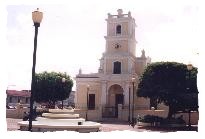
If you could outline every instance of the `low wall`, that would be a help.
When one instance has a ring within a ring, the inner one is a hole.
[[[29,112],[29,108],[18,108],[20,109],[16,108],[18,109],[7,109],[6,112],[6,118],[11,118],[22,119],[24,115],[24,112]]]
[[[144,117],[142,116],[148,115],[152,115],[159,116],[164,118],[167,117],[168,113],[168,111],[162,110],[154,110],[156,111],[148,110],[134,110],[134,117],[138,118],[137,117],[139,116]],[[127,121],[129,116],[129,110],[127,109],[121,109],[118,107],[119,108],[118,111],[118,119],[125,121]],[[132,110],[130,110],[130,117],[132,117]]]
[[[87,111],[87,116],[88,120],[93,121],[98,121],[102,120],[102,110],[100,109],[92,110],[80,109],[76,109],[75,108],[74,113],[79,114],[80,117],[82,118],[86,118],[86,113]],[[165,118],[168,114],[168,111],[166,110],[135,110],[134,113],[134,117],[149,115],[153,115]],[[9,118],[15,118],[22,119],[24,115],[25,112],[29,112],[29,108],[26,108],[18,107],[15,109],[7,109],[6,112],[6,117]],[[123,108],[120,104],[118,107],[118,119],[124,121],[128,121],[129,111],[128,109],[123,109]],[[192,124],[198,124],[199,117],[199,113],[197,112],[192,112],[190,118],[191,125]],[[178,117],[182,115],[182,117],[188,125],[189,118],[189,114],[187,113],[178,113],[180,114],[176,114],[175,117]],[[132,117],[132,110],[130,110],[130,117]],[[44,109],[37,109],[37,111],[41,111]]]
[[[27,112],[31,111],[30,110],[30,108],[26,108],[18,106],[17,107],[16,109],[6,109],[6,118],[11,118],[22,119],[24,117],[24,113]],[[45,110],[40,108],[40,110],[38,107],[36,111],[39,112]]]
[[[142,116],[149,115],[153,115],[165,118],[168,116],[168,111],[166,110],[135,110],[134,113],[134,117],[138,118],[137,117],[139,116],[144,117]],[[120,105],[118,108],[118,119],[125,121],[128,121],[129,111],[128,109],[122,109],[122,108]],[[190,121],[192,125],[197,125],[198,123],[199,117],[199,113],[197,112],[192,112],[190,116]],[[178,113],[180,114],[176,114],[175,117],[180,117],[182,114],[183,121],[184,119],[187,125],[189,121],[189,114],[187,113]],[[132,110],[130,110],[130,117],[132,117]]]
[[[192,112],[190,115],[190,123],[194,125],[197,125],[198,123],[199,117],[199,113],[197,112]],[[182,115],[182,117],[185,121],[187,125],[189,122],[189,114],[187,113],[180,113],[175,115],[177,116],[175,117],[178,117]]]
[[[79,115],[81,118],[85,118],[86,120],[86,112],[87,114],[87,119],[91,121],[99,121],[101,118],[101,114],[99,109],[92,110],[88,110],[88,111],[85,109],[76,109],[75,108],[74,113],[79,114]]]

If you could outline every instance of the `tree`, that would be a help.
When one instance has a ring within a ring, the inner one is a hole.
[[[63,100],[69,97],[70,93],[72,90],[73,82],[71,78],[70,80],[70,76],[65,73],[61,73],[51,72],[50,73],[45,71],[45,72],[40,73],[36,74],[35,84],[34,91],[34,100],[37,102],[47,102],[52,106],[54,106],[56,101]],[[65,82],[62,81],[65,79]]]
[[[190,72],[187,70],[187,66],[185,64],[173,62],[158,62],[148,65],[141,77],[139,81],[139,83],[137,91],[137,95],[140,97],[144,97],[157,100],[157,104],[162,102],[166,105],[170,107],[169,108],[168,118],[171,118],[173,114],[174,114],[178,111],[185,111],[185,109],[199,110],[198,109],[198,93],[196,81],[197,75],[197,68],[194,67]]]

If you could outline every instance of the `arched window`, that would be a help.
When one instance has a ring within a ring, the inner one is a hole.
[[[119,61],[115,62],[114,63],[113,70],[113,74],[121,74],[121,62],[117,62]]]
[[[117,25],[116,30],[116,34],[121,34],[121,25]]]

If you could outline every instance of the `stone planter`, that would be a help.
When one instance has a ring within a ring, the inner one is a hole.
[[[50,114],[51,113],[58,114],[64,113],[63,114],[67,113],[67,114],[75,112],[74,111],[74,109],[49,109]]]
[[[63,119],[68,119],[79,118],[79,114],[63,114],[59,113],[61,114],[49,113],[43,113],[42,116],[47,118],[56,119],[60,119],[58,118]]]

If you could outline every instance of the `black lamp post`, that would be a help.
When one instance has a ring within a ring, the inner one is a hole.
[[[66,80],[65,78],[62,78],[62,80],[63,86]],[[63,99],[62,101],[62,108],[61,108],[62,110],[64,105],[63,104]]]
[[[133,101],[132,108],[132,125],[133,129],[135,125],[134,112],[134,86],[135,78],[132,78],[132,82],[133,90],[133,99],[132,103]]]
[[[40,27],[40,23],[41,23],[43,17],[43,13],[38,11],[39,10],[37,7],[37,10],[33,12],[32,13],[32,19],[34,23],[35,29],[34,43],[33,58],[32,74],[31,90],[30,103],[30,107],[29,122],[29,126],[28,131],[32,131],[32,125],[33,113],[33,109],[34,97],[33,99],[34,91],[33,93],[35,82],[35,71],[36,59],[37,43],[38,27]]]
[[[130,86],[129,89],[129,105],[128,110],[129,108],[128,118],[129,126],[130,124],[130,98],[131,100],[130,96],[131,98],[130,93]]]
[[[187,68],[189,72],[189,88],[188,88],[190,91],[191,83],[190,81],[191,77],[191,71],[193,68],[192,64],[188,64],[187,67]],[[188,110],[189,118],[188,125],[190,131],[191,127],[191,120],[190,122],[191,116],[191,110],[190,109]]]
[[[86,115],[86,120],[88,120],[88,115],[87,117],[88,113],[88,111],[89,103],[88,105],[89,100],[88,95],[90,87],[90,85],[87,85],[87,96],[86,94],[87,100],[86,99],[87,104]]]

